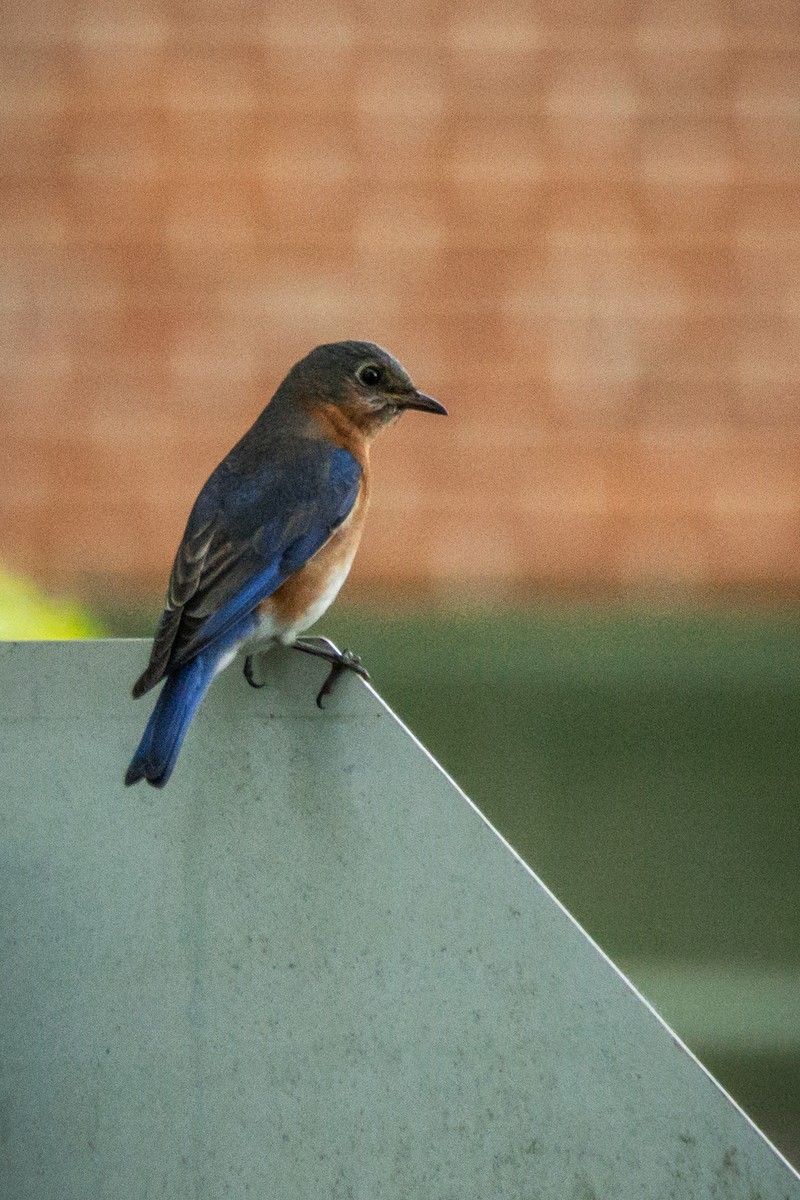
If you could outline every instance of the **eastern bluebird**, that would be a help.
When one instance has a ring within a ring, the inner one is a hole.
[[[195,501],[172,569],[165,606],[154,639],[149,664],[132,689],[135,699],[166,679],[124,780],[128,786],[142,779],[162,788],[170,777],[190,723],[214,676],[245,649],[245,677],[254,687],[250,652],[282,644],[328,659],[334,665],[317,703],[344,667],[365,674],[356,657],[300,637],[330,606],[349,572],[361,536],[369,497],[369,447],[374,436],[407,409],[446,414],[445,407],[416,389],[404,368],[386,351],[368,342],[348,341],[319,346],[293,367],[257,420],[211,475]]]

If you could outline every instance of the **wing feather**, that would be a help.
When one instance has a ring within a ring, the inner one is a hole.
[[[148,666],[134,686],[133,696],[141,696],[169,672],[186,664],[208,645],[221,638],[319,550],[350,512],[358,493],[362,468],[348,452],[325,443],[299,439],[259,467],[258,477],[238,471],[230,455],[211,476],[194,505],[172,569],[164,609],[157,628]]]

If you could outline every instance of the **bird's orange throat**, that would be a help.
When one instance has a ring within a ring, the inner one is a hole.
[[[386,425],[386,419],[377,411],[365,411],[361,406],[329,403],[315,404],[312,416],[319,427],[323,437],[338,446],[349,451],[361,465],[362,469],[366,468],[370,443],[378,432]]]

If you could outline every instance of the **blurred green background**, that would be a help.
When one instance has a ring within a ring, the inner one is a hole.
[[[792,612],[746,611],[659,612],[621,607],[547,606],[519,611],[407,611],[399,616],[343,605],[327,615],[319,630],[362,654],[382,695],[607,953],[619,964],[736,1099],[789,1157],[800,1162],[800,954],[798,882],[800,855],[800,617]],[[159,608],[107,609],[91,616],[62,601],[53,608],[27,585],[3,590],[5,632],[16,622],[20,636],[31,636],[39,621],[41,636],[150,636]]]

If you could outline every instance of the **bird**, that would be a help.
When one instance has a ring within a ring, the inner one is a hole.
[[[148,664],[132,688],[137,699],[163,681],[162,688],[124,778],[128,787],[143,779],[161,789],[170,779],[189,726],[213,679],[243,651],[245,680],[256,688],[252,654],[281,644],[329,660],[332,669],[316,700],[320,707],[343,669],[368,677],[358,657],[322,639],[301,637],[331,605],[349,572],[361,537],[370,497],[370,446],[375,436],[407,410],[446,415],[445,406],[416,388],[404,367],[387,351],[370,342],[350,340],[319,345],[292,367],[260,415],[208,478],[192,508],[171,571],[164,608],[156,629]]]

